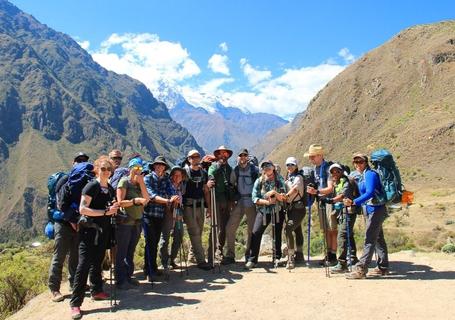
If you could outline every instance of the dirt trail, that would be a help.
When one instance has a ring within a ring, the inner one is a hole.
[[[178,272],[172,273],[170,281],[152,285],[144,283],[137,289],[119,292],[120,303],[116,312],[110,313],[109,302],[95,302],[86,299],[82,307],[84,314],[83,319],[170,319],[174,320],[185,319],[295,319],[454,319],[453,307],[455,303],[455,255],[403,252],[390,255],[392,274],[383,278],[372,278],[365,280],[347,280],[339,274],[326,279],[323,268],[314,268],[298,267],[290,273],[283,268],[269,269],[271,263],[264,260],[257,269],[247,272],[242,269],[243,264],[238,263],[232,268],[223,267],[221,273],[203,272],[191,266],[188,276],[180,277]],[[10,318],[19,320],[44,319],[54,320],[70,319],[68,297],[61,303],[51,303],[47,292],[32,300],[25,308]]]

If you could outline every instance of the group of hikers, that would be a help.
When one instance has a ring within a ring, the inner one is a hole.
[[[373,254],[377,253],[377,266],[367,274],[382,276],[389,272],[388,254],[382,226],[387,214],[386,209],[387,195],[379,172],[370,168],[368,155],[360,153],[353,154],[352,161],[355,170],[349,174],[346,166],[325,160],[323,147],[314,143],[305,154],[312,166],[300,168],[297,159],[291,156],[285,160],[286,172],[282,172],[278,165],[268,160],[257,163],[246,149],[239,150],[234,168],[228,163],[234,152],[222,145],[210,155],[202,156],[198,150],[190,150],[180,166],[171,166],[162,154],[149,163],[138,154],[132,154],[126,161],[128,167],[121,167],[123,156],[121,150],[112,150],[108,156],[101,156],[91,164],[86,153],[76,153],[71,171],[67,174],[60,172],[49,177],[49,216],[55,242],[49,274],[49,288],[54,302],[65,300],[60,291],[64,261],[68,255],[69,286],[72,292],[70,302],[72,319],[83,317],[80,308],[88,289],[93,300],[105,300],[111,298],[103,289],[102,265],[108,248],[111,253],[108,261],[111,265],[116,289],[127,290],[140,285],[135,276],[134,255],[142,231],[145,239],[144,278],[151,282],[164,280],[170,270],[183,267],[176,264],[176,260],[193,261],[202,271],[236,263],[237,230],[243,218],[246,217],[247,233],[245,243],[244,267],[248,270],[257,267],[262,237],[269,224],[272,224],[273,262],[275,267],[280,265],[282,257],[282,234],[284,230],[287,253],[285,268],[291,270],[299,264],[305,263],[303,221],[308,213],[307,264],[310,258],[311,210],[317,209],[320,225],[324,235],[325,256],[319,263],[329,273],[347,273],[348,279],[361,279],[366,277]],[[363,214],[366,223],[364,250],[358,258],[354,236],[354,225],[358,214]],[[204,249],[202,238],[205,219],[210,220],[208,251]],[[187,256],[182,244],[185,224],[191,245]],[[161,268],[157,262],[159,256]]]

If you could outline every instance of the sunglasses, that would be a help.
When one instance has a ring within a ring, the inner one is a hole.
[[[110,167],[100,167],[100,170],[103,172],[109,171],[110,173],[112,170],[112,168]]]
[[[362,164],[366,162],[363,160],[354,160],[353,163],[356,164]]]
[[[139,166],[135,166],[131,168],[134,170],[138,170],[142,171],[143,167]]]
[[[189,157],[192,159],[198,159],[202,158],[198,155],[194,155],[194,156]]]
[[[248,157],[248,155],[246,154],[240,154],[239,157]]]
[[[114,157],[110,158],[113,160],[117,160],[121,161],[123,158],[124,157]]]
[[[286,164],[287,167],[293,167],[296,165],[292,164]]]

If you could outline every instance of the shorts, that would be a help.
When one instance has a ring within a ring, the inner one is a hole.
[[[326,214],[327,227],[327,231],[337,231],[337,224],[338,226],[337,218],[337,214],[336,210],[333,210],[331,204],[322,204],[318,214],[320,226],[322,230],[324,225],[322,217],[323,210],[322,209],[322,205],[326,206],[325,214]]]

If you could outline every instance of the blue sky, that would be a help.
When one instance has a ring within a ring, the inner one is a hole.
[[[120,73],[127,73],[145,83],[154,92],[159,80],[164,79],[185,96],[191,103],[203,105],[212,103],[208,97],[218,96],[226,104],[240,107],[253,112],[262,111],[271,112],[288,117],[304,109],[315,93],[348,65],[363,54],[385,42],[401,30],[414,25],[452,19],[455,12],[455,1],[311,1],[214,1],[156,1],[42,0],[12,0],[14,4],[50,27],[73,36],[94,56],[95,60],[107,68]]]

